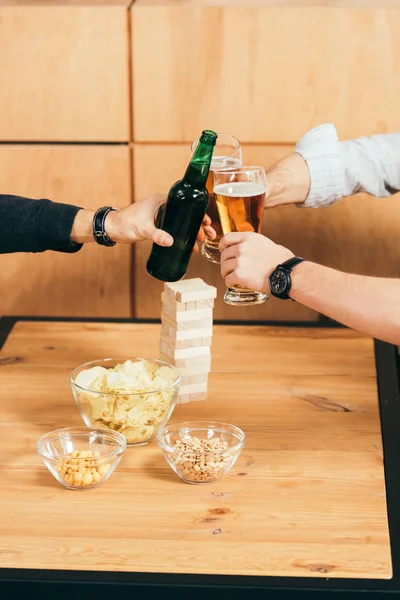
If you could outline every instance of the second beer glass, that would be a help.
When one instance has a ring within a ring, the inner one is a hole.
[[[263,167],[243,167],[239,169],[221,171],[215,171],[213,175],[215,198],[223,235],[233,232],[251,232],[260,233],[261,230],[266,191],[266,175]],[[245,306],[263,303],[269,298],[268,294],[236,286],[226,291],[224,300],[227,304]]]
[[[239,140],[233,136],[228,134],[218,134],[218,138],[215,146],[211,164],[211,168],[206,185],[209,197],[209,201],[207,211],[208,216],[210,217],[212,226],[216,232],[216,238],[213,240],[206,239],[202,246],[201,251],[202,255],[210,262],[220,264],[220,255],[218,246],[223,234],[214,196],[213,187],[213,172],[222,169],[239,168],[242,164],[242,154]],[[192,145],[192,153],[196,148],[199,140],[197,138]]]

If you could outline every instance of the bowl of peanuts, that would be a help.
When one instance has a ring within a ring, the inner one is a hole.
[[[172,469],[184,482],[192,484],[211,483],[219,480],[227,474],[234,465],[242,450],[245,442],[245,435],[243,431],[234,425],[212,422],[186,422],[181,424],[170,425],[161,430],[157,436],[157,440],[167,462]]]
[[[104,483],[112,475],[120,461],[123,453],[127,447],[126,439],[123,435],[117,432],[100,429],[81,427],[72,427],[53,431],[41,437],[37,444],[37,448],[47,468],[57,481],[67,488],[73,490],[91,489]]]

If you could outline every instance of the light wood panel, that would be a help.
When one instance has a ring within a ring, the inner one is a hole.
[[[36,6],[50,6],[54,5],[61,6],[119,6],[129,7],[132,3],[133,0],[34,0]],[[0,6],[32,6],[32,0],[0,0]]]
[[[125,6],[22,6],[18,7],[0,7],[0,46],[1,68],[0,103],[0,140],[10,141],[128,141],[130,134],[128,67],[128,18]]]
[[[129,246],[119,245],[112,248],[103,248],[94,243],[85,245],[77,254],[65,254],[54,252],[35,254],[13,254],[0,256],[0,315],[42,315],[130,317],[130,296],[131,250]],[[129,204],[131,199],[129,150],[127,146],[48,146],[0,145],[0,192],[35,198],[45,198],[93,209],[106,204],[121,206]]]
[[[298,8],[300,6],[306,7],[310,6],[339,7],[357,8],[362,7],[371,7],[375,8],[388,7],[398,7],[398,0],[135,0],[135,5],[169,5],[173,4],[177,5],[194,6],[260,6],[264,7],[269,6],[289,6]],[[62,0],[65,2],[96,2],[96,0]],[[27,2],[29,0],[12,0],[17,3]],[[113,0],[101,0],[105,2]],[[49,1],[57,1],[55,0],[46,0]]]
[[[355,197],[344,199],[332,207],[320,209],[301,209],[291,206],[267,210],[264,217],[263,233],[277,242],[290,248],[294,253],[319,263],[355,273],[382,276],[400,277],[400,249],[397,242],[400,225],[400,194],[386,200],[360,195]],[[182,176],[190,154],[186,145],[136,145],[134,149],[134,182],[135,198],[139,199],[155,191],[167,191],[173,182]],[[215,308],[215,318],[238,319],[248,319],[307,320],[316,318],[315,313],[292,302],[283,302],[272,298],[264,305],[245,308],[230,307],[223,303],[224,286],[218,266],[209,263],[199,255],[193,255],[188,273],[192,276],[199,276],[218,288],[218,297]],[[142,317],[158,317],[161,309],[160,295],[163,285],[149,276],[144,269],[152,244],[142,243],[135,247],[135,315]],[[267,168],[291,151],[291,146],[245,146],[243,148],[243,161],[248,164],[261,164]]]
[[[171,471],[155,444],[127,451],[116,472],[105,485],[85,493],[67,491],[56,482],[43,466],[34,446],[38,438],[49,430],[82,422],[69,389],[68,372],[76,365],[101,356],[156,356],[160,326],[65,323],[19,323],[2,350],[2,401],[0,405],[0,466],[2,474],[2,492],[0,498],[0,542],[3,568],[13,568],[178,573],[367,578],[390,578],[392,570],[388,535],[380,429],[372,340],[349,331],[216,327],[212,351],[213,359],[208,401],[177,407],[173,417],[175,422],[190,419],[211,419],[234,423],[246,431],[246,446],[230,474],[219,483],[203,487],[184,485]]]
[[[400,10],[389,9],[286,6],[255,6],[229,7],[194,5],[155,5],[139,3],[132,7],[134,102],[134,133],[136,141],[191,141],[205,128],[231,132],[243,142],[295,142],[309,129],[324,122],[335,122],[341,137],[347,138],[400,129],[400,115],[398,110],[400,57]]]

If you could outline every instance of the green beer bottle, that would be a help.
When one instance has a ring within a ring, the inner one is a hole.
[[[164,247],[153,244],[152,250],[147,263],[147,270],[149,274],[160,280],[169,282],[178,281],[184,277],[198,233],[205,215],[208,203],[208,193],[206,189],[206,183],[210,168],[214,148],[218,135],[212,131],[206,130],[202,134],[183,178],[173,185],[169,192],[167,202],[163,208],[159,220],[158,227],[167,232],[175,239],[171,247]]]

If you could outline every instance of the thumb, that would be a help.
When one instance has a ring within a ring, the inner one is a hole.
[[[167,247],[172,246],[174,240],[172,236],[163,230],[154,228],[150,234],[149,236],[153,243],[158,244],[156,245]]]

